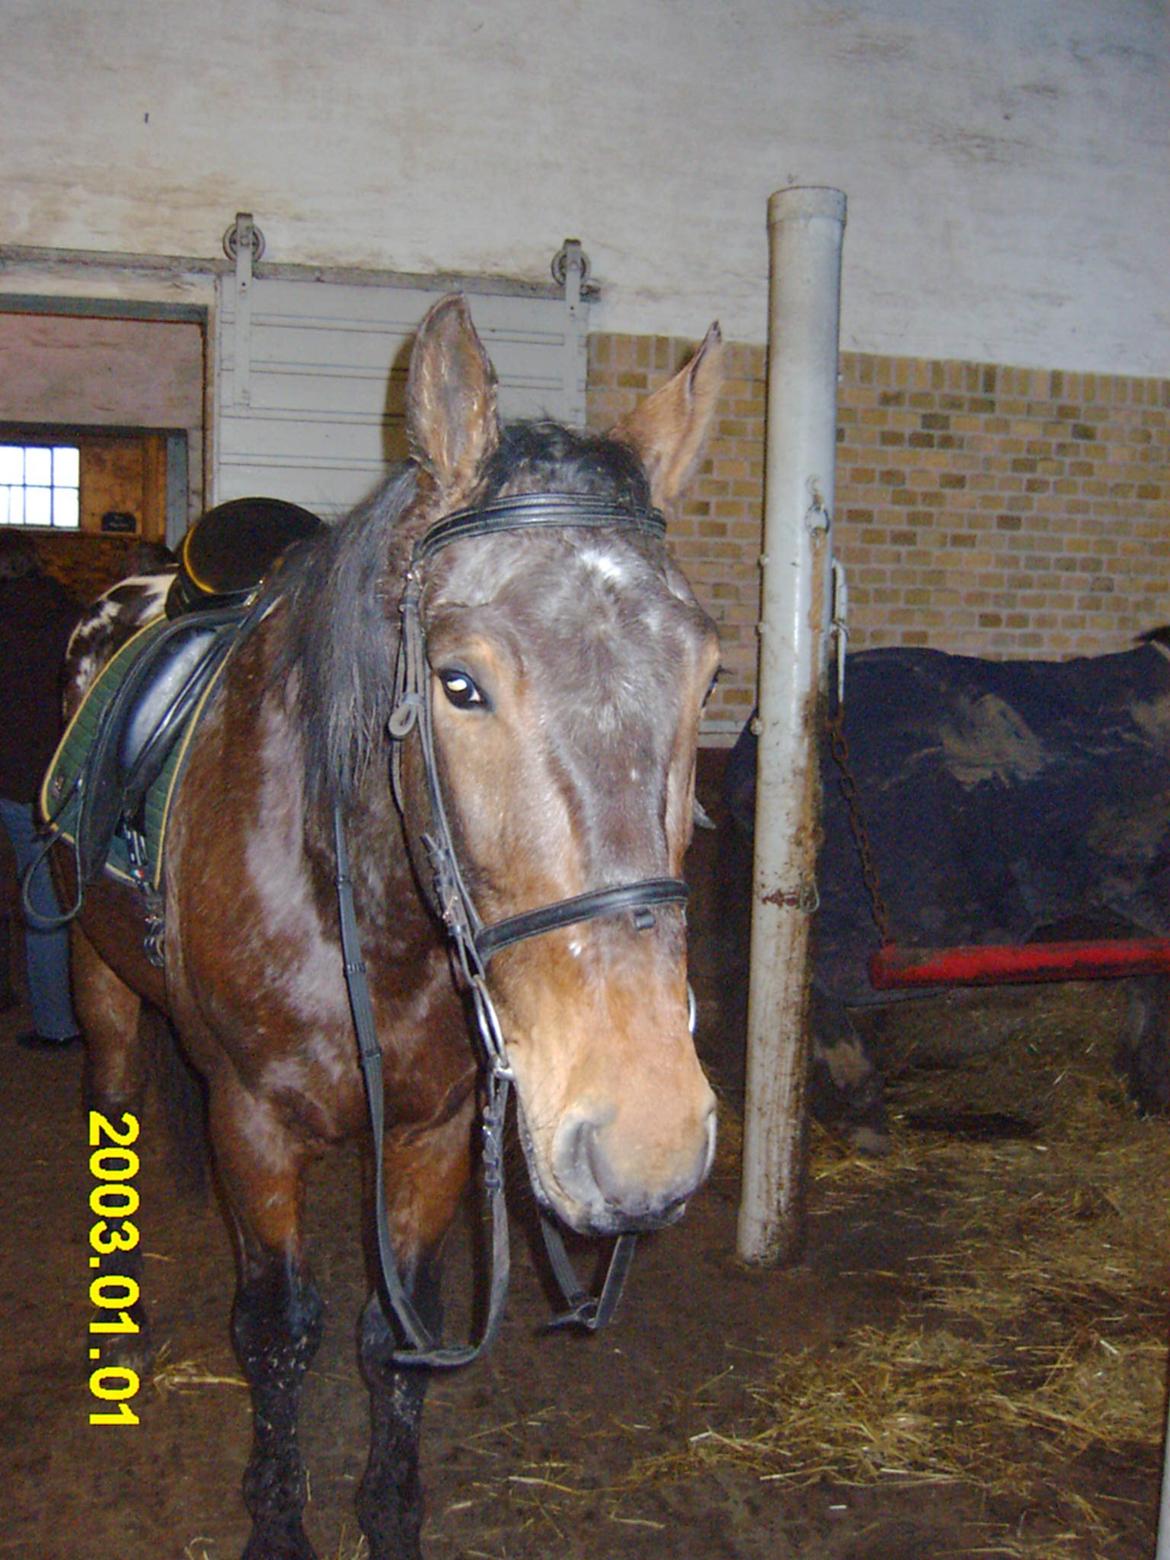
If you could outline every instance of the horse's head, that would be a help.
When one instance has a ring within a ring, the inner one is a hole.
[[[476,913],[488,925],[595,890],[680,876],[691,829],[698,722],[719,659],[715,631],[652,526],[640,530],[637,518],[674,499],[697,457],[720,381],[721,340],[714,326],[693,361],[603,439],[540,423],[502,431],[496,417],[494,374],[460,299],[445,299],[427,316],[413,354],[408,387],[408,427],[420,477],[416,525],[518,494],[554,492],[610,502],[616,515],[598,527],[523,525],[463,536],[418,566],[435,770],[456,858]],[[579,1231],[606,1233],[660,1223],[677,1216],[710,1167],[716,1105],[695,1053],[689,1022],[683,908],[669,901],[649,911],[614,910],[531,936],[494,952],[486,973],[518,1091],[523,1136],[537,1195]],[[405,743],[402,791],[408,831],[416,837],[434,824],[419,743]]]

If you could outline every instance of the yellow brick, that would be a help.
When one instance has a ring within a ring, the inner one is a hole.
[[[977,654],[1061,655],[1121,648],[1137,626],[1170,619],[1170,518],[1166,503],[1170,465],[1170,380],[1136,380],[972,363],[888,358],[842,352],[833,547],[850,571],[853,643],[927,643]],[[725,356],[729,382],[694,494],[671,533],[681,561],[708,606],[718,607],[729,676],[720,686],[717,708],[744,711],[754,696],[763,484],[765,354],[760,347],[729,342]],[[689,355],[694,344],[677,339],[597,335],[589,343],[588,426],[607,427]]]

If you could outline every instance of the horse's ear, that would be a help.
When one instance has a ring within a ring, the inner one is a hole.
[[[699,350],[673,378],[650,395],[614,427],[612,436],[631,446],[639,456],[650,479],[653,501],[659,508],[674,499],[686,483],[701,450],[722,383],[722,338],[718,322],[712,324]]]
[[[434,305],[421,323],[410,359],[406,396],[406,429],[410,452],[420,466],[434,478],[448,507],[456,506],[470,495],[482,466],[498,446],[497,378],[472,322],[466,301],[459,295],[447,295]]]

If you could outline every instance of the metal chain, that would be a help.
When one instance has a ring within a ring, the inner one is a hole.
[[[869,897],[872,916],[883,946],[894,940],[889,915],[882,891],[879,875],[861,805],[859,790],[851,766],[849,746],[845,731],[844,704],[839,702],[828,723],[832,753],[840,772],[841,788],[847,804],[851,828],[859,853],[863,880]]]

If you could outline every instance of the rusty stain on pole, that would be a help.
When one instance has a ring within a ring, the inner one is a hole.
[[[804,1231],[805,1101],[808,1060],[808,935],[816,900],[815,877],[819,822],[818,736],[823,710],[831,569],[830,519],[834,498],[840,262],[845,215],[845,195],[827,188],[792,188],[776,192],[768,203],[771,259],[766,490],[761,600],[758,747],[743,1182],[736,1247],[741,1258],[755,1264],[789,1260],[798,1252]]]

